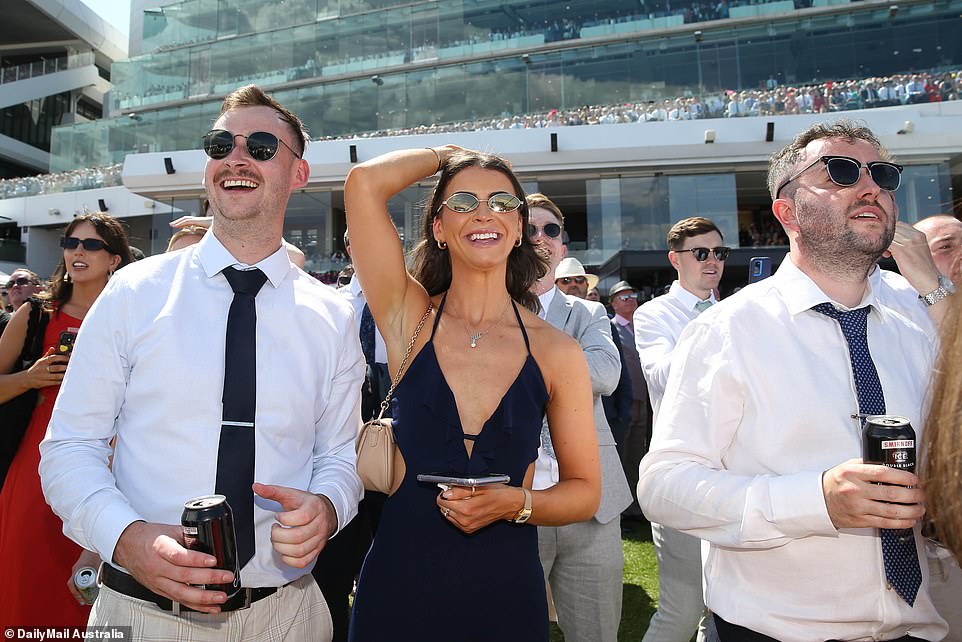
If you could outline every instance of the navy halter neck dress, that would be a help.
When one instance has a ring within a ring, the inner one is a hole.
[[[412,362],[395,392],[394,425],[397,442],[407,467],[400,488],[386,501],[376,537],[364,563],[357,587],[350,629],[350,640],[360,642],[391,640],[446,641],[549,640],[544,576],[538,553],[537,527],[498,521],[470,535],[462,532],[442,516],[436,504],[438,486],[416,481],[418,473],[453,472],[480,475],[499,473],[510,474],[512,486],[520,486],[530,464],[537,458],[541,428],[548,396],[540,369],[531,354],[529,341],[516,305],[512,301],[528,354],[519,374],[477,436],[470,458],[463,442],[465,438],[455,400],[437,360],[433,340],[444,306],[442,297],[430,338]]]

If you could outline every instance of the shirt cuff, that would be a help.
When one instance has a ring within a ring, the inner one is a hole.
[[[318,495],[322,495],[330,501],[335,511],[337,519],[337,530],[330,536],[333,537],[353,519],[357,514],[357,501],[349,501],[344,495],[342,491],[336,484],[326,483],[323,482],[312,486],[311,492]]]
[[[836,537],[838,533],[829,516],[822,486],[822,471],[803,471],[798,473],[773,477],[771,481],[770,495],[774,520],[779,530],[789,537],[798,538],[815,535]]]
[[[146,521],[139,515],[126,503],[116,503],[106,507],[96,515],[92,521],[91,530],[91,543],[104,560],[113,563],[115,548],[122,534],[129,525],[138,521]]]

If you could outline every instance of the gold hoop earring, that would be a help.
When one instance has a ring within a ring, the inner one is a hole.
[[[439,250],[443,251],[447,249],[448,245],[445,241],[436,240],[437,245],[439,249]]]
[[[522,243],[522,239],[521,236],[519,236],[514,244],[515,247],[521,247]]]

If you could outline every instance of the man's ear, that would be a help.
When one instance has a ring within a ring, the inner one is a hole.
[[[673,268],[677,271],[680,271],[679,258],[677,252],[671,249],[668,253],[668,259]]]
[[[310,172],[309,163],[303,159],[297,159],[291,185],[292,189],[299,189],[305,187],[308,183]]]
[[[797,210],[793,199],[787,198],[780,198],[773,201],[772,206],[772,211],[776,219],[784,228],[788,232],[798,233],[799,227],[797,217]]]

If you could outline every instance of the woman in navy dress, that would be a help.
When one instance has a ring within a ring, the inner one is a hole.
[[[395,393],[394,425],[399,451],[393,492],[386,502],[375,540],[362,568],[355,598],[350,634],[351,640],[548,640],[544,575],[539,560],[536,524],[559,525],[590,519],[600,501],[600,476],[588,371],[580,345],[533,314],[539,304],[529,288],[547,269],[529,241],[525,194],[506,161],[494,156],[446,146],[389,153],[353,167],[345,185],[345,204],[352,243],[352,259],[370,309],[387,346],[390,371],[396,374],[418,324],[429,310]],[[437,171],[442,172],[424,213],[420,240],[413,253],[411,274],[407,271],[401,243],[386,206],[390,197]],[[561,482],[546,491],[530,491],[543,416],[547,415],[560,470]],[[441,490],[434,484],[416,481],[421,473],[443,473],[474,477],[498,473],[510,475],[509,483]]]

